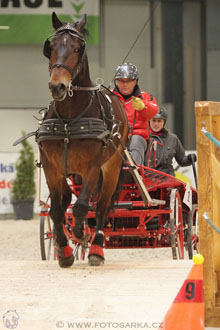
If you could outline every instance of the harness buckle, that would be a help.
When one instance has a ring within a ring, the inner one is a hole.
[[[116,136],[118,136],[120,134],[119,131],[119,125],[117,124],[113,124],[111,133],[113,137]]]
[[[102,78],[98,77],[97,79],[96,77],[95,83],[97,86],[100,92],[101,89],[101,85],[102,86],[104,82]]]
[[[72,79],[71,79],[68,86],[68,93],[69,97],[72,97],[73,95],[73,90]]]

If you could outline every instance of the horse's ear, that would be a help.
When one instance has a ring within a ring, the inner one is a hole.
[[[83,14],[79,21],[78,20],[75,24],[76,29],[80,32],[82,33],[84,32],[84,28],[87,23],[87,15],[85,14]]]
[[[52,15],[52,24],[54,29],[56,30],[62,26],[63,24],[58,18],[55,12],[53,12]]]

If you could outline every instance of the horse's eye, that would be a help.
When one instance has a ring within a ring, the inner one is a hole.
[[[80,52],[80,48],[75,48],[74,51],[74,53],[79,53]]]

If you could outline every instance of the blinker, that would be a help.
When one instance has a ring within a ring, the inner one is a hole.
[[[44,43],[43,52],[44,56],[48,58],[49,59],[50,59],[51,53],[50,42],[48,38],[47,38]]]

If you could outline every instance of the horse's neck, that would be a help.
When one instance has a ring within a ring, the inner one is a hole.
[[[84,59],[82,65],[81,71],[79,75],[76,78],[73,83],[73,85],[75,85],[83,87],[88,87],[92,86],[92,81],[91,83],[89,68],[87,56],[88,55],[84,54]]]

